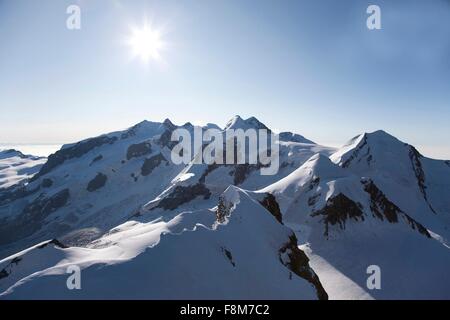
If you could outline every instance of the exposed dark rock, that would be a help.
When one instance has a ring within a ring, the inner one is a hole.
[[[69,189],[65,189],[48,198],[43,198],[42,195],[35,200],[24,208],[23,213],[32,215],[37,214],[41,214],[46,216],[50,213],[53,212],[62,207],[65,206],[70,196]]]
[[[318,194],[317,194],[308,198],[308,205],[310,206],[314,206],[317,202],[318,198],[319,199],[321,195],[320,193]]]
[[[206,179],[206,176],[210,173],[216,169],[220,167],[220,165],[218,164],[210,164],[199,179],[200,184],[201,183],[204,183]]]
[[[216,212],[216,221],[219,223],[224,223],[227,217],[230,216],[232,207],[232,204],[227,202],[222,195],[221,197],[220,195],[218,205]]]
[[[288,161],[285,161],[281,163],[279,167],[279,169],[281,169],[291,166],[293,166],[293,163]],[[280,155],[281,157],[281,154]]]
[[[69,247],[63,244],[58,240],[56,239],[54,239],[50,241],[46,243],[45,243],[38,247],[40,249],[42,249],[46,247],[51,244],[52,244],[57,247],[62,248],[67,248]]]
[[[8,273],[6,270],[7,269],[2,269],[0,272],[0,280],[4,278],[8,277],[9,274]]]
[[[154,208],[161,208],[167,210],[173,210],[177,208],[181,205],[189,202],[195,199],[196,197],[201,196],[205,199],[210,199],[211,193],[209,189],[204,186],[206,185],[199,183],[192,186],[178,186],[174,188],[170,195],[160,201],[160,203]]]
[[[3,221],[0,225],[0,245],[16,241],[32,234],[41,228],[46,217],[52,213],[66,205],[70,197],[69,189],[65,189],[50,197],[46,197],[45,194],[42,194],[24,208],[21,214],[18,215],[14,220],[8,221]]]
[[[433,213],[436,213],[429,201],[427,196],[426,189],[427,188],[425,184],[425,174],[420,160],[423,156],[412,146],[408,146],[410,147],[409,156],[410,157],[412,166],[417,180],[418,186],[423,196],[429,207]]]
[[[230,251],[223,247],[221,247],[222,251],[225,255],[232,265],[234,267],[236,266],[235,261],[234,263],[232,255]]]
[[[273,194],[268,193],[262,201],[260,201],[260,204],[266,208],[275,218],[278,222],[283,223],[282,220],[282,214],[278,203],[276,200],[275,196],[271,195]]]
[[[41,169],[30,181],[33,181],[46,174],[66,161],[74,158],[78,158],[86,154],[92,150],[103,145],[108,144],[113,144],[117,139],[117,137],[102,136],[94,138],[79,142],[74,145],[64,148],[49,156],[47,162],[43,165]]]
[[[102,173],[98,173],[95,178],[90,181],[87,186],[87,190],[90,192],[93,192],[101,188],[105,185],[107,180],[107,176],[106,175]]]
[[[310,283],[315,287],[317,296],[319,300],[328,300],[328,295],[322,285],[318,277],[309,265],[309,259],[303,251],[298,248],[297,238],[294,233],[289,237],[289,241],[279,250],[280,259],[281,263],[297,275],[302,278],[306,280]]]
[[[325,236],[328,236],[329,232],[329,224],[334,225],[339,224],[341,229],[345,229],[345,224],[348,219],[353,219],[357,221],[360,219],[364,221],[364,218],[361,204],[358,203],[350,199],[342,193],[340,193],[334,197],[327,200],[327,204],[324,208],[313,213],[312,216],[324,215],[323,221],[325,222]]]
[[[158,154],[145,160],[141,168],[141,173],[143,176],[147,176],[152,173],[153,170],[157,167],[158,167],[164,160],[167,164],[168,162],[164,156],[160,153]]]
[[[396,205],[389,201],[386,197],[377,187],[371,180],[370,180],[364,183],[364,188],[367,193],[369,193],[371,200],[371,205],[370,203],[371,210],[379,219],[384,220],[385,217],[390,223],[398,223],[398,214],[402,212]]]
[[[258,164],[239,164],[235,165],[233,170],[229,173],[234,176],[234,185],[238,186],[244,182],[253,170],[254,171],[259,169],[262,167]]]
[[[37,192],[40,188],[39,186],[33,189],[29,189],[28,186],[21,185],[19,186],[14,186],[1,190],[0,191],[0,206],[5,205],[12,202],[16,200],[33,194]]]
[[[356,159],[361,152],[363,148],[367,145],[367,135],[365,134],[362,141],[359,145],[353,152],[350,156],[346,161],[342,163],[342,167],[346,168],[349,167],[349,166],[354,159]]]
[[[408,215],[404,213],[403,214],[403,215],[406,220],[413,230],[417,230],[420,233],[428,238],[431,238],[431,236],[427,229],[421,224],[412,218]]]
[[[49,188],[53,185],[53,181],[51,179],[47,178],[46,178],[42,180],[41,186],[44,188]]]
[[[173,131],[168,129],[169,130],[167,130],[163,132],[158,140],[158,143],[160,146],[169,148],[171,150],[180,142],[176,141],[173,141],[171,140]]]
[[[172,150],[174,146],[178,144],[178,141],[173,141],[171,140],[173,131],[177,130],[177,126],[172,123],[169,119],[166,119],[163,123],[162,125],[164,126],[165,130],[161,135],[159,139],[158,140],[158,144],[163,147],[167,147],[171,150]]]
[[[310,191],[317,187],[319,185],[320,181],[320,177],[314,177],[309,184],[308,189],[308,191]]]
[[[9,276],[12,268],[11,269],[12,265],[17,265],[22,261],[22,257],[18,256],[13,259],[7,264],[5,268],[3,268],[0,272],[0,280]],[[37,247],[38,249],[42,249],[49,245],[49,244],[53,244],[58,247],[63,248],[68,248],[57,240],[58,239],[53,239],[53,240],[43,244]],[[10,272],[7,271],[9,268]]]
[[[127,151],[127,160],[134,158],[140,157],[151,153],[152,151],[151,144],[148,142],[142,142],[142,143],[130,145]]]
[[[399,219],[399,215],[404,217],[410,226],[415,230],[429,238],[432,237],[431,236],[425,227],[416,221],[404,212],[397,206],[389,200],[379,188],[374,184],[372,180],[368,180],[363,182],[365,191],[370,195],[371,204],[370,206],[371,210],[375,215],[378,219],[384,220],[384,218],[391,223],[397,223]]]
[[[92,165],[94,163],[99,161],[103,159],[103,156],[101,155],[96,156],[91,162],[90,165]]]

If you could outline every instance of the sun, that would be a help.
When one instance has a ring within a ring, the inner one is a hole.
[[[149,24],[145,23],[143,27],[139,28],[134,27],[128,40],[128,44],[131,48],[134,57],[139,57],[143,62],[147,64],[150,60],[159,61],[161,60],[161,52],[165,45],[162,39],[161,33],[158,29],[152,28]]]

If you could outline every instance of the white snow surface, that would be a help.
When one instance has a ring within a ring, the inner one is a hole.
[[[224,224],[216,224],[214,211],[210,209],[177,213],[148,222],[129,221],[115,228],[86,248],[59,248],[49,244],[42,248],[37,246],[0,261],[0,269],[8,266],[9,276],[0,281],[0,297],[8,299],[121,299],[238,299],[243,298],[266,299],[316,299],[315,289],[307,281],[296,276],[290,278],[290,272],[280,261],[278,250],[287,242],[292,231],[279,223],[257,202],[252,199],[242,190],[232,187],[226,191],[225,197],[236,205]],[[71,264],[81,267],[82,290],[71,290],[66,289],[67,269]]]

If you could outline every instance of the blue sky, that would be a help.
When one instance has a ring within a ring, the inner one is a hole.
[[[106,0],[0,0],[0,143],[65,143],[128,127],[144,119],[159,121],[168,118],[179,124],[189,121],[200,124],[211,122],[224,125],[235,113],[245,117],[254,115],[273,129],[294,131],[323,144],[340,145],[358,133],[383,129],[404,141],[415,145],[426,155],[450,160],[450,0],[366,1],[361,0],[331,1],[181,0],[176,1]],[[142,26],[145,20],[164,30],[163,38],[167,45],[161,53],[164,63],[152,61],[147,65],[132,57],[130,48],[125,44],[133,26]],[[382,30],[369,31],[366,27],[366,8],[371,3],[381,7]],[[82,30],[71,31],[66,28],[66,7],[77,3],[81,8]]]

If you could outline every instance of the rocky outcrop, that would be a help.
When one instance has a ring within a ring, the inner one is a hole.
[[[367,134],[364,134],[364,135],[361,142],[359,144],[355,149],[348,159],[342,163],[342,167],[344,168],[348,168],[354,159],[358,158],[358,157],[366,145],[368,147],[368,151],[367,151],[366,155],[369,155],[370,153],[370,148],[367,143]],[[372,158],[368,159],[368,163],[370,164],[371,159]]]
[[[23,185],[18,185],[20,186],[14,186],[1,190],[0,191],[0,206],[7,205],[5,204],[11,203],[16,200],[33,194],[37,192],[40,188],[38,185],[38,187],[33,189],[29,189],[28,187]]]
[[[14,258],[0,271],[0,280],[9,276],[13,271],[14,267],[18,265],[23,259],[23,257],[22,256],[18,256]],[[62,248],[67,248],[67,246],[66,246],[56,239],[52,239],[54,240],[48,241],[37,247],[37,249],[42,249],[48,246],[49,245],[54,245],[55,247]]]
[[[322,285],[318,277],[313,270],[309,265],[309,259],[303,251],[298,248],[298,244],[296,236],[292,233],[288,241],[284,246],[280,248],[279,253],[281,263],[298,276],[306,280],[313,285],[316,291],[317,296],[319,300],[328,300],[328,295]]]
[[[154,208],[161,208],[165,210],[173,210],[177,208],[181,205],[189,202],[200,196],[201,196],[205,199],[209,199],[211,195],[210,191],[203,183],[198,183],[192,186],[179,186],[175,187],[171,193],[166,197],[160,201],[158,205]]]
[[[244,182],[251,172],[258,169],[258,165],[243,164],[239,164],[234,166],[234,168],[230,173],[234,178],[234,185],[238,186],[239,185]]]
[[[158,154],[145,160],[141,168],[141,172],[142,176],[147,176],[151,174],[155,168],[159,166],[162,162],[166,162],[167,165],[168,163],[168,162],[164,156],[160,153]]]
[[[148,142],[144,142],[137,144],[133,144],[128,147],[126,156],[128,160],[150,154],[152,151],[151,144]]]
[[[157,142],[162,147],[166,147],[172,150],[174,146],[178,144],[178,141],[173,141],[171,140],[172,136],[172,134],[177,128],[177,126],[172,123],[169,119],[167,119],[161,124],[163,125],[165,129],[164,131],[159,138]]]
[[[51,179],[47,178],[46,178],[42,180],[41,186],[44,188],[49,188],[53,185],[53,181]]]
[[[360,220],[364,220],[362,205],[352,200],[340,192],[339,194],[333,197],[328,199],[325,207],[320,210],[313,212],[311,216],[323,216],[323,220],[325,224],[325,236],[329,236],[329,224],[334,225],[338,224],[341,229],[345,229],[345,224],[348,219],[352,219],[356,221]]]
[[[400,208],[390,201],[378,187],[374,184],[372,180],[363,181],[365,191],[370,195],[370,199],[371,203],[370,206],[371,210],[378,219],[384,220],[384,218],[391,223],[399,223],[399,216],[402,216],[413,230],[416,230],[420,233],[429,238],[431,238],[431,236],[426,228],[401,210]]]
[[[223,247],[221,247],[221,249],[224,254],[234,268],[236,265],[234,261],[233,262],[233,257],[231,252],[227,249]]]
[[[273,194],[268,193],[260,203],[263,206],[273,215],[278,222],[283,223],[282,220],[282,214],[278,203],[276,200],[275,196],[271,195]]]
[[[69,189],[65,189],[48,198],[45,194],[42,194],[33,201],[27,205],[26,205],[21,214],[18,215],[14,220],[6,221],[1,221],[0,226],[0,245],[9,243],[23,238],[32,234],[41,228],[46,217],[60,208],[66,205],[70,197]]]
[[[423,156],[412,146],[408,146],[410,147],[409,155],[414,172],[417,180],[418,186],[426,202],[433,213],[436,213],[429,201],[427,195],[426,191],[425,178],[425,174],[420,160]]]
[[[86,154],[96,148],[106,144],[112,144],[118,139],[115,137],[101,136],[99,137],[93,138],[79,142],[71,146],[66,147],[49,156],[47,161],[40,170],[30,181],[34,181],[44,175],[48,173],[55,168],[61,165],[66,161],[74,158],[78,158]]]
[[[106,175],[102,173],[98,173],[95,178],[94,178],[88,183],[87,187],[87,191],[92,192],[93,192],[101,188],[105,185],[107,181],[107,177]]]
[[[103,157],[101,154],[97,156],[91,161],[90,166],[95,163],[103,159]]]

